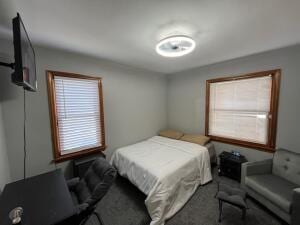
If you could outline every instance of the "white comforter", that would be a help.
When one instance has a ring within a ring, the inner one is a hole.
[[[116,167],[121,175],[127,178],[144,193],[147,195],[145,203],[152,220],[151,225],[163,225],[166,219],[171,217],[180,210],[193,194],[199,185],[209,182],[212,178],[210,168],[210,159],[208,151],[205,147],[195,144],[171,139],[158,136],[154,136],[148,140],[116,150],[111,159],[111,163]]]

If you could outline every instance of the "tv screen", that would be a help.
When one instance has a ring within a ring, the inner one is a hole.
[[[35,56],[34,50],[27,33],[24,25],[19,14],[16,15],[18,16],[13,19],[13,31],[14,51],[15,61],[14,68],[14,72],[12,75],[12,82],[16,84],[24,87],[24,89],[31,91],[36,91],[37,89],[36,73]]]

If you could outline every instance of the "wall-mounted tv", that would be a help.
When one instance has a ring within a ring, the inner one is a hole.
[[[13,32],[14,54],[15,62],[13,66],[14,71],[12,75],[12,82],[16,84],[24,87],[24,89],[31,91],[37,91],[36,69],[35,58],[35,53],[26,30],[19,13],[13,20]]]

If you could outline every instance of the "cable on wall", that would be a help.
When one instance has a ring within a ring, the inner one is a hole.
[[[24,116],[23,125],[23,135],[24,143],[23,147],[24,153],[24,163],[23,161],[24,169],[24,179],[26,179],[26,159],[27,155],[26,144],[26,92],[24,88],[23,90],[23,99],[24,97],[23,102],[24,100],[23,109]]]

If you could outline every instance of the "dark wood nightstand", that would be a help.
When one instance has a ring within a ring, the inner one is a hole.
[[[219,176],[226,176],[236,180],[240,182],[241,176],[241,167],[242,163],[247,162],[246,158],[243,155],[237,156],[229,152],[223,152],[219,155],[220,161],[219,172]]]

